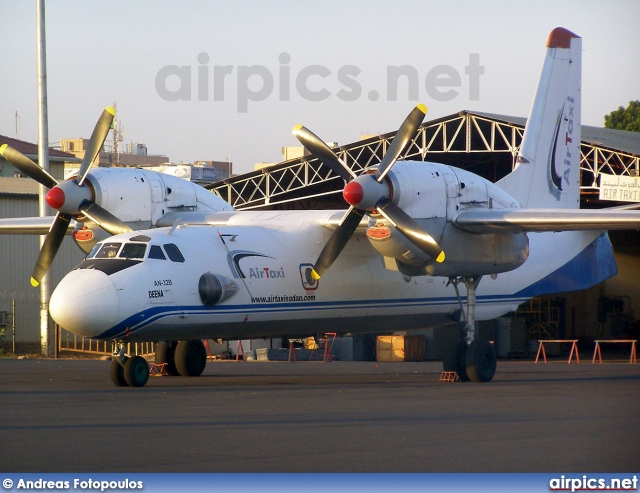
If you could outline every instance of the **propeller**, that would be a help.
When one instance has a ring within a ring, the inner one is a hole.
[[[106,107],[96,125],[90,139],[77,178],[59,182],[50,174],[26,156],[15,149],[5,144],[0,147],[0,155],[20,171],[44,186],[50,189],[46,196],[46,201],[52,208],[57,210],[55,218],[43,244],[32,275],[31,284],[36,288],[50,267],[67,231],[71,219],[83,215],[89,218],[109,233],[114,235],[132,230],[129,226],[109,212],[95,203],[92,189],[84,183],[92,164],[103,145],[110,128],[115,112],[112,107]]]
[[[318,280],[327,271],[346,245],[358,226],[364,214],[380,214],[410,241],[439,263],[444,262],[445,254],[431,235],[420,227],[418,223],[391,200],[391,190],[388,181],[384,179],[415,136],[427,110],[424,105],[419,104],[411,112],[402,124],[374,174],[365,172],[357,176],[333,151],[330,147],[312,132],[301,125],[296,125],[293,130],[294,136],[315,156],[336,174],[344,179],[347,183],[343,190],[343,197],[350,207],[322,250],[309,275],[314,280]]]
[[[311,131],[302,125],[296,125],[293,130],[293,135],[315,156],[326,166],[331,169],[334,173],[341,177],[347,182],[353,179],[357,176],[344,162],[340,160],[329,146],[321,139]]]

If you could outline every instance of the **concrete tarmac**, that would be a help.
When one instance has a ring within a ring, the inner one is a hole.
[[[640,365],[624,363],[590,364],[499,362],[496,375],[491,383],[439,383],[442,363],[306,362],[210,362],[201,377],[152,377],[145,388],[115,388],[109,380],[109,362],[92,360],[4,360],[0,360],[0,470],[7,472],[485,472],[637,472],[640,461]]]

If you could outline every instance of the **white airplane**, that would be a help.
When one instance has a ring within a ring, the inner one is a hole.
[[[495,184],[465,170],[437,163],[396,161],[413,137],[427,111],[422,104],[415,108],[402,125],[380,164],[356,176],[321,139],[304,127],[294,126],[294,133],[307,149],[347,182],[343,193],[349,211],[236,211],[223,204],[213,203],[214,212],[186,212],[165,217],[170,227],[122,232],[96,244],[84,261],[58,284],[50,300],[50,315],[60,326],[82,336],[117,341],[110,376],[116,385],[145,386],[150,369],[144,357],[125,355],[127,341],[160,341],[155,362],[168,363],[169,373],[187,376],[201,375],[207,361],[202,339],[240,339],[335,332],[346,333],[409,330],[444,324],[457,316],[465,320],[465,336],[444,355],[444,370],[457,372],[463,380],[491,381],[497,366],[493,345],[474,336],[475,321],[492,319],[514,310],[523,302],[537,295],[587,288],[617,273],[607,229],[639,229],[640,213],[629,210],[579,210],[581,38],[563,28],[555,28],[549,36],[545,61],[514,172]],[[77,207],[58,214],[67,217],[85,209]],[[462,306],[459,284],[465,287],[466,313]]]

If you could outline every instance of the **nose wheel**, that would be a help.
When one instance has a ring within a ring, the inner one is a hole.
[[[110,371],[110,376],[113,383],[117,386],[143,387],[147,383],[149,376],[149,366],[146,360],[140,356],[127,357],[125,353],[126,345],[121,342],[116,342],[116,347],[112,359]]]

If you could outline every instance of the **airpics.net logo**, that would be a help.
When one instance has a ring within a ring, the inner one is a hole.
[[[318,102],[334,98],[344,102],[352,102],[365,98],[373,102],[380,100],[398,101],[400,96],[408,101],[426,100],[425,93],[431,100],[441,102],[451,101],[466,92],[472,102],[480,99],[480,79],[484,72],[484,66],[480,64],[480,56],[476,53],[469,54],[467,64],[462,67],[447,65],[438,65],[431,67],[418,67],[411,65],[390,65],[385,68],[385,80],[376,88],[365,89],[364,81],[369,79],[362,69],[355,65],[345,65],[335,68],[314,64],[293,68],[291,54],[284,52],[279,55],[277,68],[270,68],[265,65],[216,65],[207,52],[202,52],[197,57],[197,65],[165,65],[158,70],[155,79],[155,89],[159,97],[166,101],[208,101],[221,102],[235,99],[238,113],[247,113],[252,105],[275,97],[279,101],[291,101],[297,98],[306,101]]]
[[[636,475],[629,477],[612,477],[608,478],[598,477],[592,477],[585,475],[578,477],[574,477],[562,475],[558,478],[552,478],[549,482],[549,491],[569,491],[573,492],[580,491],[638,491],[638,480]]]

